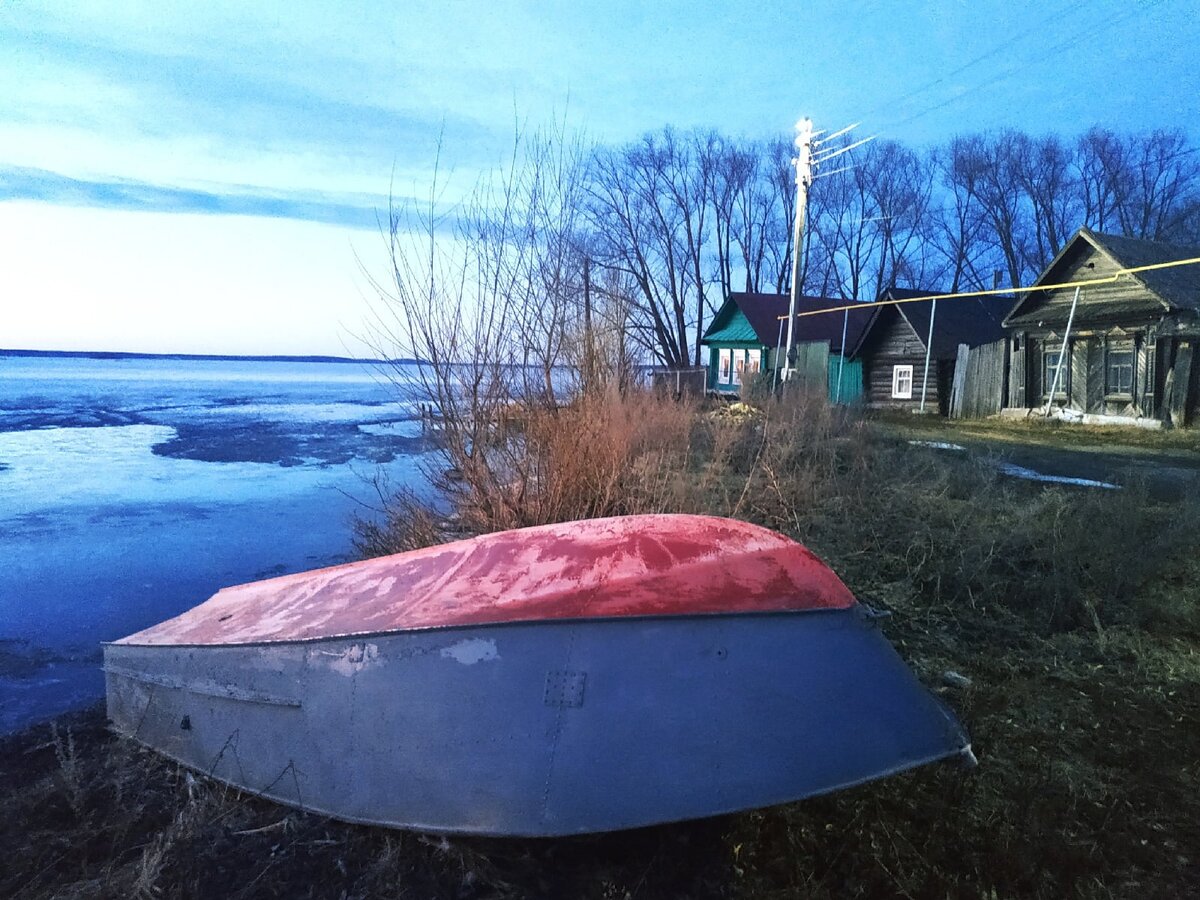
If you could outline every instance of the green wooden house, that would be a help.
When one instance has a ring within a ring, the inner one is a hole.
[[[718,395],[738,395],[743,384],[763,372],[770,372],[782,366],[782,349],[787,343],[787,317],[790,301],[787,294],[732,293],[716,314],[702,338],[702,345],[706,348],[707,390]],[[828,344],[827,382],[831,401],[852,402],[862,395],[862,368],[858,362],[843,357],[843,340],[846,348],[855,347],[870,317],[870,309],[814,315],[799,315],[846,305],[846,301],[814,296],[797,297],[797,316],[795,320],[793,342],[797,345]]]

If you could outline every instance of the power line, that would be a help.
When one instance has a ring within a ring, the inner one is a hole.
[[[975,85],[939,103],[919,111],[899,121],[888,124],[879,129],[880,133],[906,125],[932,112],[937,111],[977,92],[1007,79],[1024,70],[1031,60],[1024,59],[990,79]],[[1151,0],[1143,5],[1135,7],[1120,15],[1102,22],[1092,31],[1079,33],[1047,48],[1038,48],[1037,53],[1042,58],[1049,58],[1057,52],[1072,48],[1086,39],[1094,39],[1098,31],[1114,27],[1139,14],[1162,4],[1166,0]],[[943,81],[956,73],[952,73],[939,80]],[[993,55],[990,50],[983,58]],[[1001,45],[1000,49],[1007,45]]]
[[[1067,288],[1080,288],[1116,282],[1121,276],[1150,271],[1200,264],[1200,256],[1187,259],[1120,269],[1112,275],[1100,278],[1018,288],[1008,288],[950,293],[932,294],[909,298],[873,301],[868,303],[860,302],[817,310],[795,313],[796,317],[812,316],[843,311],[937,300],[950,300],[974,297],[1004,295],[1013,296],[1019,293],[1026,293],[1034,290],[1045,291]],[[778,316],[779,321],[789,316]]]
[[[1060,19],[1069,10],[1076,10],[1094,0],[1085,0],[1079,2],[1070,0],[1043,19],[1026,29],[955,69],[918,87],[895,99],[882,103],[865,113],[863,117],[868,117],[882,111],[899,105],[931,88],[936,86],[986,60],[991,58],[1018,41],[1035,32],[1049,22]]]

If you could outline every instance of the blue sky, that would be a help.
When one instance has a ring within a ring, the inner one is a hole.
[[[517,120],[535,124],[563,115],[595,140],[619,142],[663,125],[710,126],[749,137],[786,133],[801,114],[833,128],[862,118],[864,131],[921,144],[972,131],[1012,126],[1074,133],[1095,123],[1135,129],[1181,124],[1196,138],[1200,108],[1200,24],[1190,0],[1077,0],[1039,3],[959,2],[626,3],[620,2],[163,3],[0,1],[0,305],[0,347],[193,352],[345,353],[357,351],[369,288],[359,265],[382,266],[384,250],[374,224],[388,193],[419,193],[428,182],[439,135],[454,184],[466,190],[479,172],[501,161]]]

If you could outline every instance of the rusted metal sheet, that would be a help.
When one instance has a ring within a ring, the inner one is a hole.
[[[131,644],[230,644],[311,639],[409,629],[547,619],[847,608],[856,601],[840,579],[802,545],[772,531],[739,521],[705,516],[657,515],[598,519],[502,532],[402,554],[227,588],[187,613],[119,641]]]
[[[765,806],[825,793],[946,757],[970,755],[968,739],[953,715],[922,687],[880,633],[874,617],[825,566],[793,541],[752,526],[699,517],[652,516],[532,529],[225,591],[185,616],[104,647],[109,716],[116,730],[201,772],[283,803],[350,821],[441,832],[541,836],[616,830]]]

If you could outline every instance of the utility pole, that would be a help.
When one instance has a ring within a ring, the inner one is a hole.
[[[797,153],[792,162],[796,169],[796,200],[793,230],[792,269],[786,352],[784,363],[784,379],[789,379],[792,373],[791,361],[794,339],[794,329],[799,287],[800,259],[803,229],[805,224],[808,190],[812,180],[812,154],[813,124],[811,119],[803,118],[797,122],[794,144]]]
[[[800,262],[803,232],[805,225],[809,189],[814,179],[813,170],[829,160],[849,152],[875,139],[875,135],[832,150],[823,150],[814,154],[814,148],[840,138],[857,127],[859,123],[852,124],[818,140],[813,139],[824,132],[814,132],[811,119],[804,118],[796,123],[796,135],[794,143],[797,153],[792,162],[796,169],[796,203],[793,229],[792,270],[786,351],[783,376],[786,381],[792,374],[791,360],[794,344],[795,321],[799,288]],[[855,164],[820,175],[824,177],[853,169]]]

